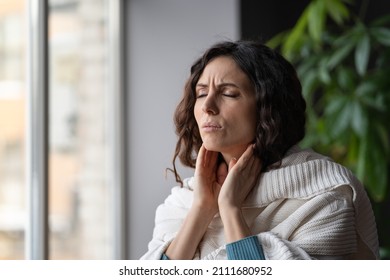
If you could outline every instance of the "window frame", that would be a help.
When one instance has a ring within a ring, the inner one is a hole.
[[[42,260],[50,259],[49,224],[48,220],[49,188],[48,183],[49,171],[48,167],[49,155],[49,131],[48,127],[49,119],[49,80],[50,70],[48,66],[48,14],[49,0],[27,0],[27,21],[28,26],[27,69],[26,136],[26,147],[27,159],[26,163],[27,211],[28,215],[25,238],[25,259]],[[125,86],[124,79],[125,75],[124,20],[125,0],[108,0],[108,37],[107,51],[109,76],[107,89],[108,107],[106,118],[109,150],[107,166],[111,199],[110,203],[111,209],[110,218],[112,222],[112,238],[113,243],[111,255],[112,259],[126,259],[129,255],[127,217],[128,204],[127,185],[128,179],[126,174],[127,158],[127,132],[125,103]]]

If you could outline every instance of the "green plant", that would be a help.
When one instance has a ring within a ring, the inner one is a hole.
[[[295,65],[302,84],[303,92],[308,104],[307,135],[302,145],[312,147],[321,152],[329,155],[337,161],[349,167],[364,184],[371,198],[376,202],[384,201],[389,191],[390,141],[390,27],[390,14],[366,25],[358,16],[353,15],[349,6],[352,1],[340,0],[313,0],[306,8],[293,28],[276,36],[268,42],[269,47],[278,48]]]
[[[294,64],[302,83],[303,92],[308,104],[307,113],[308,117],[306,138],[302,144],[330,156],[342,164],[350,168],[364,184],[372,201],[377,224],[382,259],[390,259],[390,226],[388,219],[390,208],[390,179],[388,175],[390,171],[390,30],[390,15],[379,18],[366,25],[361,18],[351,13],[350,5],[353,1],[341,0],[312,0],[306,8],[293,28],[276,36],[268,42],[269,47],[278,48]],[[367,0],[363,2],[363,13],[368,4]]]

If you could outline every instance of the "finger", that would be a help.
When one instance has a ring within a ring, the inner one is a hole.
[[[247,181],[246,190],[246,195],[256,186],[257,186],[261,175],[260,162],[260,160],[255,156],[254,155],[250,161],[252,161],[251,162],[246,169],[242,171],[243,176],[245,177]]]
[[[261,160],[252,152],[252,153],[246,161],[246,164],[244,168],[242,168],[241,173],[242,171],[245,176],[255,177],[257,178],[261,172]]]
[[[222,185],[224,182],[227,176],[228,172],[228,168],[225,162],[223,162],[218,166],[217,175],[217,180],[218,184]]]
[[[210,151],[209,151],[202,145],[200,149],[199,150],[196,162],[196,168],[195,173],[199,175],[204,173],[204,171],[210,170],[210,169],[215,166],[210,167],[210,160],[213,160],[214,157]]]
[[[250,144],[239,159],[238,158],[237,165],[241,167],[240,168],[244,169],[250,163],[252,163],[253,155],[254,154],[253,151],[254,149],[252,144]]]
[[[196,168],[198,168],[202,166],[203,166],[204,162],[203,164],[204,161],[206,150],[204,146],[202,145],[199,150],[197,157],[196,164]]]
[[[250,162],[245,170],[243,170],[243,174],[249,178],[254,179],[252,180],[257,181],[257,179],[261,173],[261,160],[254,155],[253,156],[250,160]]]
[[[256,157],[255,156],[254,167],[253,165],[254,170],[259,172],[260,173],[262,167],[262,163],[260,159]]]
[[[237,159],[236,158],[232,158],[229,163],[228,171],[229,170],[230,171],[237,163]]]
[[[216,167],[217,160],[218,154],[217,152],[207,150],[206,148],[205,150],[205,154],[204,165],[202,166],[211,168],[212,167]]]

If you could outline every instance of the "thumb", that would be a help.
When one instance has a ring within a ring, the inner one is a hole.
[[[229,163],[229,168],[228,169],[229,171],[234,167],[237,162],[237,159],[236,158],[232,158]]]

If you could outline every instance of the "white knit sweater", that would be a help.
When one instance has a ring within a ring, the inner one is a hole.
[[[378,258],[378,241],[375,221],[370,203],[365,191],[361,184],[352,174],[349,170],[325,157],[310,150],[302,150],[296,146],[290,150],[279,168],[262,174],[259,185],[249,194],[242,208],[247,223],[253,234],[256,234],[263,249],[266,259],[308,259],[312,258],[329,259],[373,259]],[[184,180],[184,187],[174,187],[165,202],[157,208],[153,236],[148,246],[148,251],[141,259],[160,259],[179,229],[192,203],[193,196],[192,185],[192,178]],[[198,248],[194,259],[227,259],[226,255],[223,225],[218,213],[210,224]]]

